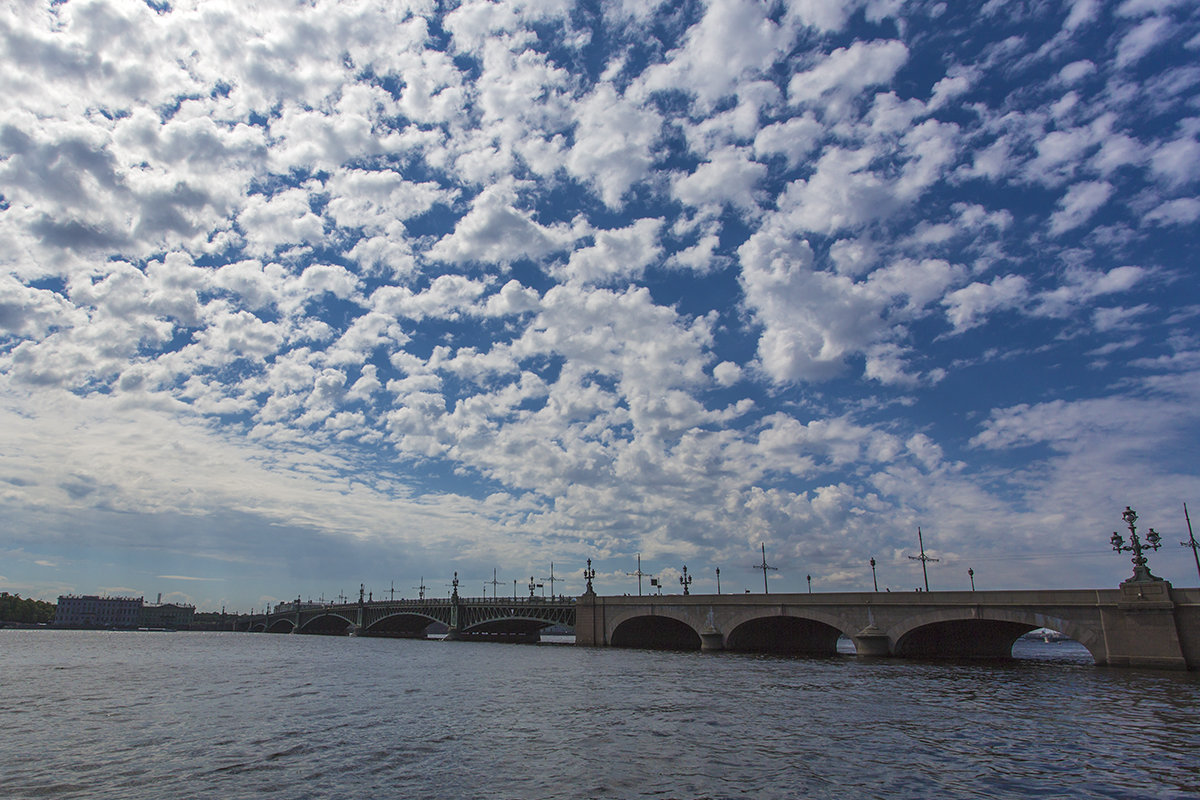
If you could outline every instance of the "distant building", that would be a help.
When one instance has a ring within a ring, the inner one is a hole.
[[[154,628],[167,628],[175,630],[185,630],[191,627],[194,620],[195,606],[187,605],[167,603],[163,604],[149,604],[142,606],[140,626]]]
[[[68,595],[59,597],[54,625],[66,627],[135,628],[142,624],[143,597],[119,597],[81,596]]]

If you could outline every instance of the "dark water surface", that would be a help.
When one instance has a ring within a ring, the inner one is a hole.
[[[569,647],[228,633],[144,633],[0,630],[0,798],[520,798],[1200,798],[1200,675],[1097,668],[1077,644],[1018,643],[1016,663],[971,665],[591,649]]]

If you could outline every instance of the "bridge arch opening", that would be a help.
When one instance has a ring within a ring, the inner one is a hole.
[[[1004,660],[1013,658],[1013,645],[1024,635],[1037,627],[1026,623],[999,620],[967,619],[936,622],[915,628],[899,638],[893,648],[893,655],[906,658],[945,659],[989,659]]]
[[[395,614],[381,619],[366,627],[362,634],[370,636],[401,638],[425,638],[427,634],[427,629],[437,621],[425,616],[414,614]]]
[[[671,650],[700,650],[702,642],[698,633],[684,622],[668,617],[655,615],[634,617],[621,623],[613,632],[610,646],[617,647]]]
[[[353,623],[338,615],[330,614],[321,614],[310,619],[301,626],[298,632],[303,634],[320,635],[347,635],[353,627]]]
[[[725,649],[730,651],[770,653],[796,655],[837,655],[840,630],[822,622],[798,617],[784,616],[774,616],[753,619],[739,625],[726,636]]]

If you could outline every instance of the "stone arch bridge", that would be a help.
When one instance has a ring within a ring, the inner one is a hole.
[[[249,631],[334,635],[354,635],[411,638],[424,638],[428,628],[439,623],[448,629],[447,639],[475,639],[516,642],[538,641],[542,629],[557,625],[574,627],[576,602],[574,598],[466,598],[455,595],[450,598],[378,601],[336,604],[296,603],[280,604],[272,613],[252,618],[248,626]]]
[[[1083,590],[851,593],[600,597],[590,593],[578,598],[576,640],[577,645],[796,653],[816,655],[835,654],[840,635],[853,640],[858,655],[921,658],[1009,658],[1013,643],[1024,633],[1043,627],[1063,632],[1087,648],[1098,665],[1184,669],[1200,669],[1200,589],[1173,589],[1165,580],[1151,583],[1127,583],[1114,590]]]

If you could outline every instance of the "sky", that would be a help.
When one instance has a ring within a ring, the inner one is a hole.
[[[0,11],[0,490],[0,589],[51,600],[61,594],[128,594],[240,611],[287,599],[448,593],[455,572],[465,595],[549,592],[579,594],[589,558],[600,594],[637,593],[637,567],[676,594],[684,566],[699,591],[761,592],[850,591],[881,589],[921,587],[920,527],[932,590],[988,589],[1115,587],[1132,568],[1108,543],[1128,505],[1164,537],[1150,569],[1180,586],[1198,585],[1183,504],[1200,513],[1200,301],[1195,264],[1200,238],[1200,7],[1187,0],[994,0],[990,2],[421,0],[9,0]]]

